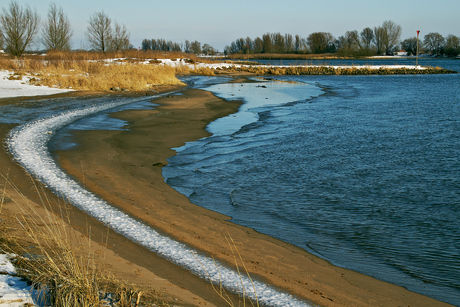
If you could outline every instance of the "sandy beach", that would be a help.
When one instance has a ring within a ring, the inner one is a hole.
[[[196,89],[186,89],[181,96],[167,96],[153,101],[160,106],[152,110],[130,110],[116,113],[111,115],[129,122],[126,131],[83,131],[74,134],[79,146],[75,149],[56,152],[59,166],[90,190],[124,212],[150,225],[159,232],[199,250],[229,265],[233,265],[235,261],[227,240],[230,236],[234,240],[246,267],[252,276],[320,306],[451,306],[388,283],[348,270],[334,266],[302,249],[244,227],[231,223],[231,218],[191,204],[188,199],[166,184],[161,174],[161,166],[167,164],[167,158],[175,154],[171,148],[179,147],[185,143],[207,136],[206,125],[215,119],[235,112],[240,104],[236,102],[226,102],[205,91]],[[84,235],[91,229],[92,246],[104,255],[100,260],[107,270],[128,281],[144,286],[151,286],[166,292],[172,302],[189,306],[225,306],[225,302],[214,292],[209,283],[117,234],[109,231],[99,222],[76,209],[69,208],[73,228]],[[39,200],[33,188],[33,182],[19,165],[12,161],[9,154],[4,147],[0,154],[0,161],[3,170],[8,170],[8,176],[24,195],[39,206]],[[8,202],[3,209],[4,223],[14,223],[14,216],[19,213],[12,202]],[[12,126],[1,124],[0,131],[3,140]],[[59,205],[54,205],[53,210],[59,213]],[[233,296],[234,302],[238,301],[237,296]]]

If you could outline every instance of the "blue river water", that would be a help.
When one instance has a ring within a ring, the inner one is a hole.
[[[425,295],[460,306],[460,74],[445,75],[363,76],[294,76],[276,77],[277,81],[256,79],[256,83],[234,84],[224,77],[191,77],[184,80],[194,87],[211,91],[219,97],[245,101],[239,112],[211,123],[207,128],[214,135],[180,147],[162,172],[167,183],[190,198],[193,203],[230,216],[232,222],[250,227],[300,247],[333,263],[407,288]],[[87,98],[56,98],[0,107],[0,123],[22,123],[59,112],[106,102],[107,97]],[[110,117],[110,113],[126,109],[144,109],[154,107],[148,98],[132,98],[131,104],[87,117],[60,130],[51,140],[50,149],[70,149],[76,146],[72,137],[72,130],[124,129],[126,122]],[[350,64],[414,64],[412,59],[357,61],[334,60],[308,63],[337,65]],[[439,59],[435,60],[421,59],[418,64],[435,66],[460,71],[460,60]],[[296,64],[285,61],[273,64]]]
[[[444,75],[394,76],[293,76],[277,77],[281,82],[262,82],[255,84],[227,84],[207,85],[198,78],[190,81],[224,99],[243,99],[244,103],[239,112],[212,124],[207,129],[215,135],[180,147],[162,172],[168,183],[196,204],[229,215],[232,222],[247,226],[303,248],[333,263],[456,305],[460,303],[460,74]],[[459,71],[459,60],[439,60],[437,65]]]

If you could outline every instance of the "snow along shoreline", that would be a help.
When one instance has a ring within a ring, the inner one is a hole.
[[[132,218],[111,206],[106,202],[83,188],[59,168],[52,157],[48,149],[48,144],[55,132],[61,128],[89,115],[123,105],[135,102],[135,99],[121,99],[111,101],[105,104],[69,111],[62,112],[53,116],[33,121],[17,127],[10,132],[7,142],[8,148],[16,160],[30,173],[60,196],[68,200],[71,204],[97,219],[115,231],[153,251],[172,262],[189,270],[202,278],[209,279],[215,283],[220,283],[227,289],[238,293],[243,286],[247,294],[252,300],[257,298],[260,303],[270,306],[310,306],[306,302],[299,300],[293,296],[260,282],[251,280],[246,276],[240,276],[237,272],[222,265],[183,244],[161,235],[150,227]]]

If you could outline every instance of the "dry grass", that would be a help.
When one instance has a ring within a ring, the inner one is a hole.
[[[15,204],[23,213],[16,217],[18,228],[14,232],[1,226],[0,233],[0,250],[6,251],[17,256],[13,260],[19,276],[29,281],[34,289],[34,298],[44,306],[69,307],[112,306],[121,307],[172,306],[163,298],[164,294],[154,289],[142,289],[136,286],[119,280],[105,272],[100,266],[94,251],[91,247],[91,231],[83,236],[72,229],[66,203],[58,199],[61,210],[60,216],[52,213],[50,200],[46,198],[46,194],[35,185],[36,192],[40,197],[43,206],[47,212],[45,216],[36,209],[36,204],[31,203],[4,175],[5,184],[0,185],[0,215],[6,203]],[[249,297],[241,279],[241,292],[239,301],[235,301],[220,284],[211,283],[213,289],[221,298],[225,306],[245,306],[260,307],[258,300]],[[253,281],[239,252],[236,244],[227,230],[225,238],[233,256],[235,267],[240,277],[245,276]],[[15,190],[14,196],[7,194],[7,185]],[[18,194],[21,199],[17,200]]]
[[[55,66],[44,67],[39,74],[36,75],[42,85],[51,86],[56,86],[60,88],[71,88],[76,90],[93,91],[108,91],[114,88],[126,89],[130,91],[140,91],[152,89],[156,85],[182,84],[176,77],[174,69],[168,66],[160,65],[150,65],[125,63],[121,64],[108,64],[97,62],[73,62],[71,63],[60,63]]]
[[[192,55],[178,52],[142,51],[130,50],[125,52],[113,53],[79,52],[51,52],[45,55],[31,55],[25,56],[19,60],[4,55],[0,57],[0,69],[14,71],[15,75],[12,79],[21,80],[23,75],[28,75],[30,84],[61,88],[67,88],[82,91],[109,91],[114,90],[137,91],[146,91],[151,90],[160,85],[178,85],[182,83],[175,76],[190,74],[212,76],[218,71],[219,74],[234,73],[244,73],[260,75],[359,75],[382,74],[426,74],[449,73],[454,72],[438,68],[430,68],[422,70],[402,68],[398,69],[358,69],[354,67],[336,69],[324,66],[309,66],[269,67],[258,65],[245,66],[240,68],[233,67],[226,69],[219,69],[215,70],[208,67],[181,65],[174,67],[166,65],[161,65],[159,59],[165,58],[172,59],[180,59],[187,58],[188,64],[203,63],[211,63],[210,59],[199,59]],[[285,55],[292,59],[308,58],[307,55]],[[276,58],[281,55],[270,54],[265,56]]]
[[[140,91],[149,90],[158,85],[176,85],[181,83],[175,76],[176,72],[174,68],[163,65],[156,65],[155,61],[151,64],[145,64],[141,63],[142,58],[132,59],[123,54],[108,54],[84,52],[56,52],[41,56],[27,56],[19,60],[3,56],[0,60],[0,68],[22,74],[28,74],[31,78],[31,84],[85,91],[109,91],[114,88],[118,88],[133,91]],[[153,54],[134,51],[136,55],[148,56]],[[111,58],[122,58],[125,60],[115,61],[106,61]]]
[[[5,193],[5,188],[9,181],[5,179],[6,183],[0,197],[0,211],[5,201],[12,202],[21,208],[23,215],[16,218],[22,232],[22,236],[13,236],[8,232],[2,231],[0,238],[1,249],[19,255],[13,260],[18,271],[18,275],[30,281],[37,294],[38,299],[46,306],[68,307],[73,306],[81,307],[98,306],[115,306],[124,307],[161,305],[162,306],[169,306],[166,302],[160,301],[158,292],[148,289],[149,302],[143,299],[143,292],[135,286],[118,280],[112,276],[106,274],[103,270],[99,268],[89,239],[90,233],[85,238],[77,235],[65,220],[67,219],[65,209],[61,212],[61,216],[56,216],[47,210],[48,214],[44,217],[38,213],[33,204],[30,203],[16,187],[16,194],[23,198],[19,202]],[[48,207],[50,202],[37,189],[37,193],[41,196],[43,206]],[[65,203],[61,206],[65,208]]]
[[[237,302],[239,307],[240,306],[246,307],[245,306],[249,305],[253,307],[258,307],[260,306],[255,287],[253,280],[251,276],[237,247],[235,242],[227,229],[225,234],[223,235],[231,252],[233,256],[233,263],[240,278],[240,300]],[[201,263],[202,267],[208,276],[208,280],[210,283],[213,289],[228,306],[233,307],[237,306],[234,302],[230,297],[228,293],[222,285],[222,283],[216,284],[212,281],[207,271]],[[255,294],[255,298],[252,300],[248,294],[248,289],[245,288],[243,281],[243,277],[247,277],[250,281],[252,285],[252,289]],[[215,263],[217,270],[218,268],[217,262]],[[198,258],[195,259],[199,262]]]

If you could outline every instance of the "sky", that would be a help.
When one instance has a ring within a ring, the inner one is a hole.
[[[234,0],[230,1],[216,0],[182,0],[166,1],[144,0],[80,0],[76,1],[62,0],[15,0],[22,6],[28,6],[37,10],[43,21],[46,17],[51,2],[56,3],[70,19],[74,33],[72,41],[72,48],[77,49],[86,47],[85,34],[90,16],[95,13],[103,11],[114,21],[126,25],[129,31],[132,45],[139,47],[144,38],[155,39],[160,38],[179,43],[196,40],[202,43],[206,43],[221,51],[233,41],[241,37],[254,38],[268,32],[275,33],[298,35],[305,37],[314,32],[330,32],[336,37],[343,35],[346,31],[361,30],[367,27],[373,28],[380,25],[387,20],[391,20],[402,27],[401,40],[415,36],[419,29],[421,38],[430,32],[438,32],[445,37],[450,34],[460,36],[460,0],[313,0]],[[0,0],[0,8],[7,8],[10,0]]]

